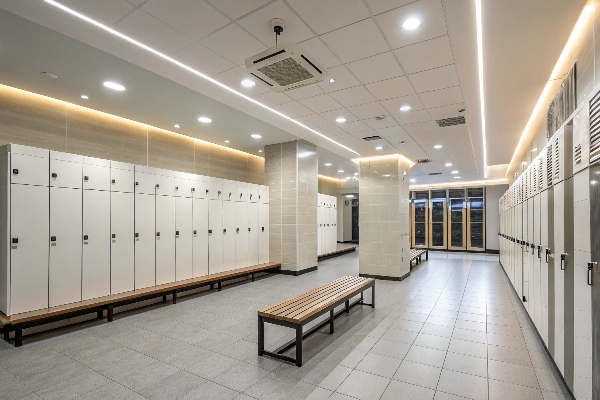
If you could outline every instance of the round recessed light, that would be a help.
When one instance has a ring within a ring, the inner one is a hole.
[[[264,151],[260,149],[259,148],[258,152],[261,153]]]
[[[85,100],[89,99],[89,96],[85,95],[81,95],[80,97]]]
[[[255,139],[259,139],[263,137],[259,134],[251,134],[251,137]]]
[[[107,81],[102,84],[106,87],[117,91],[124,91],[125,89],[125,87],[124,86],[114,82]]]
[[[228,140],[223,141],[226,143],[230,143],[230,141]]]
[[[449,167],[453,165],[453,164],[449,162],[444,165],[447,167]]]
[[[360,173],[356,172],[358,173],[354,173],[354,176],[356,176]]]
[[[416,182],[416,179],[410,179],[410,182]]]
[[[327,166],[331,166],[333,164],[330,163],[326,163],[323,165]]]
[[[421,21],[417,19],[413,18],[411,18],[407,20],[402,24],[403,29],[412,30],[416,29],[421,25]]]
[[[344,179],[349,180],[353,179],[351,178],[353,177],[347,177]]]
[[[339,173],[343,173],[345,171],[343,170],[338,170]]]
[[[451,171],[451,174],[457,174],[460,172],[458,171],[454,170],[456,171]]]
[[[378,150],[382,150],[384,148],[382,146],[378,146],[374,149]]]
[[[198,121],[204,123],[209,123],[213,121],[209,118],[204,116],[202,116],[198,118]]]
[[[249,79],[245,79],[240,83],[245,87],[251,87],[255,86],[255,82]]]
[[[392,175],[388,174],[386,174],[382,176],[386,177],[390,177]]]
[[[354,198],[354,195],[349,194],[351,195],[347,195],[344,197],[349,198]]]
[[[409,111],[411,108],[411,106],[407,105],[403,105],[405,106],[400,107],[400,111],[405,112]]]
[[[342,117],[338,117],[336,120],[336,122],[341,123],[342,123],[346,122],[346,118]]]
[[[442,145],[435,145],[434,147],[435,149],[439,149],[442,148]]]
[[[174,128],[180,128],[181,127],[180,124],[176,124],[175,123]]]
[[[453,178],[457,179],[461,179],[461,177],[460,176],[456,176]]]
[[[330,84],[331,83],[334,83],[336,80],[333,78],[329,79]]]

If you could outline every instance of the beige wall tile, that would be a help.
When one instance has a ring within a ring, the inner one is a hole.
[[[197,141],[191,138],[166,131],[150,127],[148,130],[148,166],[190,173],[195,173],[195,144]]]

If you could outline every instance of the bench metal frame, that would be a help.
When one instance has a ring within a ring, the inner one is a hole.
[[[375,279],[372,282],[350,293],[326,308],[299,323],[295,323],[264,316],[258,316],[258,356],[264,356],[265,355],[277,359],[295,364],[296,366],[301,367],[303,362],[302,351],[302,340],[312,335],[325,326],[329,325],[330,334],[334,334],[334,319],[345,313],[349,313],[351,308],[357,305],[362,305],[375,307]],[[264,349],[264,322],[296,329],[296,339],[289,342],[281,346],[272,352]],[[330,317],[303,333],[303,326],[327,313],[329,311]],[[372,296],[371,303],[364,303],[364,291],[371,288]],[[281,354],[293,347],[296,347],[296,357],[294,358]],[[361,298],[351,303],[350,299],[360,293]],[[337,312],[333,309],[345,303],[345,308]]]

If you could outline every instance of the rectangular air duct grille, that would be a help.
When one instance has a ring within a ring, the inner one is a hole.
[[[600,159],[600,91],[591,99],[589,108],[590,130],[590,164],[594,163]]]
[[[560,179],[560,170],[561,162],[560,157],[559,142],[557,137],[554,142],[554,172],[553,179],[556,180]]]
[[[574,152],[574,160],[576,165],[581,163],[582,161],[582,151],[581,144],[580,144],[576,146]]]
[[[312,74],[292,58],[287,58],[273,64],[267,65],[257,70],[262,73],[274,81],[281,86],[286,86],[314,78],[314,75]]]
[[[374,136],[364,137],[363,140],[368,141],[378,140],[383,139],[380,136],[376,135]]]
[[[436,121],[439,127],[444,127],[456,125],[465,124],[466,122],[465,117],[463,116],[457,116],[459,117],[454,117],[437,120]]]
[[[430,163],[433,161],[430,159],[418,159],[417,162],[419,164]]]

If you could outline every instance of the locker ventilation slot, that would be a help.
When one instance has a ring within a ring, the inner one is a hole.
[[[554,170],[553,179],[556,180],[560,179],[560,168],[561,162],[560,158],[559,145],[558,138],[556,138],[554,144]]]
[[[550,145],[547,150],[546,157],[547,155],[546,163],[547,161],[547,187],[551,187],[553,183],[553,174],[552,155],[553,157],[552,145]]]
[[[590,102],[589,112],[590,126],[590,165],[600,159],[600,92],[598,92],[592,99]]]
[[[582,156],[581,151],[582,153],[581,144],[580,144],[576,146],[574,152],[574,160],[576,165],[581,163],[582,161]]]
[[[543,163],[542,158],[540,158],[538,164],[538,190],[542,190],[543,188]]]

